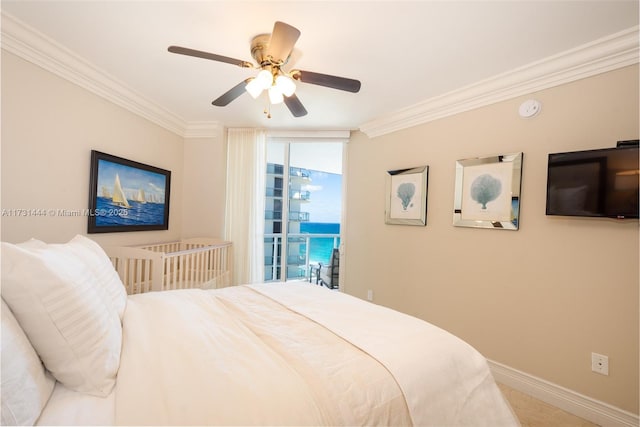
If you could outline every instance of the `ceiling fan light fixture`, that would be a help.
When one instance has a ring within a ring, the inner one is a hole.
[[[263,90],[266,90],[272,87],[273,81],[273,77],[272,72],[266,69],[261,70],[256,77],[251,79],[245,87],[246,91],[255,99],[259,97]]]
[[[260,95],[264,89],[261,83],[258,79],[254,78],[252,78],[247,84],[244,89],[255,99],[257,99]]]
[[[273,82],[273,76],[271,71],[266,69],[261,70],[256,77],[256,79],[259,83],[261,87],[261,88],[265,90],[270,88],[272,86]]]
[[[268,89],[269,98],[272,105],[273,104],[278,104],[283,102],[284,100],[283,94],[277,86],[273,86]]]
[[[279,75],[275,81],[275,85],[280,91],[284,96],[289,97],[295,92],[296,86],[293,80],[289,77],[285,75]]]

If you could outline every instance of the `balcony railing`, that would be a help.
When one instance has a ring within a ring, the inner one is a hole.
[[[324,234],[292,233],[288,235],[288,257],[281,256],[282,252],[282,234],[265,234],[265,281],[278,281],[283,279],[278,276],[281,271],[287,271],[286,279],[296,279],[308,277],[310,269],[310,261],[327,263],[330,260],[310,260],[310,245],[312,239],[333,239],[333,248],[339,247],[340,239],[340,234]],[[283,266],[278,264],[286,259],[287,265]]]
[[[283,175],[284,173],[284,169],[283,165],[277,164],[268,163],[267,166],[267,174]]]
[[[265,220],[281,220],[282,218],[282,212],[280,211],[275,211],[265,210]]]
[[[310,171],[307,169],[294,167],[290,167],[289,172],[289,176],[291,177],[310,178]],[[267,166],[267,174],[278,175],[284,175],[284,169],[283,165],[268,163]]]
[[[288,217],[289,221],[302,222],[308,222],[310,218],[310,214],[307,212],[301,212],[293,211],[295,212],[290,212]],[[265,215],[264,220],[282,220],[282,212],[280,211],[265,210]]]
[[[310,176],[310,171],[306,169],[293,167],[290,167],[289,173],[290,177],[294,177],[309,178]]]
[[[283,193],[283,189],[281,188],[268,187],[267,189],[266,187],[266,197],[282,197]]]
[[[299,212],[291,211],[293,212],[289,212],[289,220],[292,221],[306,222],[310,220],[310,216],[309,212]]]
[[[289,193],[289,199],[305,201],[309,201],[310,200],[311,192],[309,191],[294,190],[290,190]]]

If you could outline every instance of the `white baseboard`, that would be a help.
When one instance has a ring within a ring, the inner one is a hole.
[[[629,412],[536,377],[494,361],[489,360],[489,366],[496,381],[570,413],[592,422],[601,426],[630,427],[636,427],[640,425],[640,419],[638,415]]]

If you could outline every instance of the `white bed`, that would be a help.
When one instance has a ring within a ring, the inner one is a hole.
[[[485,359],[467,343],[426,322],[338,292],[303,282],[249,285],[213,290],[192,289],[149,293],[127,296],[117,289],[117,275],[107,268],[108,260],[97,244],[79,235],[67,244],[49,245],[33,241],[20,245],[2,244],[2,369],[2,423],[52,425],[365,425],[504,426],[519,425],[492,378]],[[89,346],[83,336],[95,337]],[[12,373],[5,376],[5,367]]]

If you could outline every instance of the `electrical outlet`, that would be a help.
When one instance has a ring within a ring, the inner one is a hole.
[[[373,290],[369,289],[368,291],[367,289],[367,300],[369,301],[373,301]]]
[[[595,353],[591,353],[591,359],[592,371],[604,375],[609,375],[609,365],[608,356]]]

